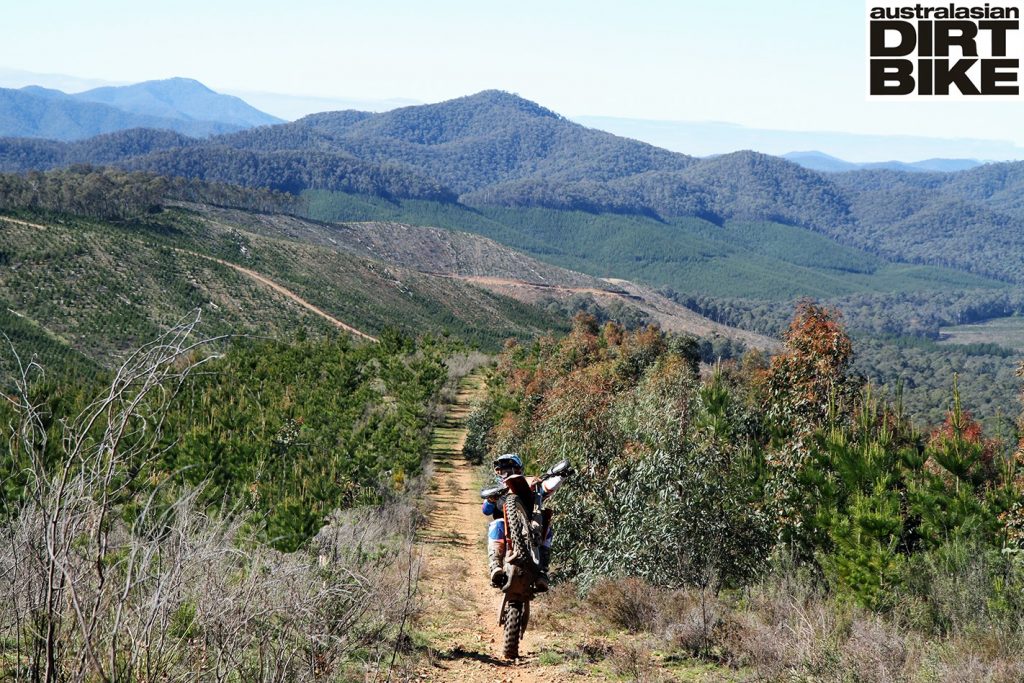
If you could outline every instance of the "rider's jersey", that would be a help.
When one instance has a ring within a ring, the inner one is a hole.
[[[482,507],[482,513],[495,519],[502,518],[505,500],[504,496],[495,501],[484,500]],[[564,476],[555,476],[547,479],[542,482],[542,489],[545,497],[554,494],[564,481]]]

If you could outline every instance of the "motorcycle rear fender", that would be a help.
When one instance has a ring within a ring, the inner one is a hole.
[[[531,569],[514,565],[506,564],[507,581],[501,590],[505,593],[505,600],[509,600],[517,602],[525,602],[531,600],[534,595],[533,584],[536,579],[536,575]]]

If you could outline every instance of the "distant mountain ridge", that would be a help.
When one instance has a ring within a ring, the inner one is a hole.
[[[939,157],[992,160],[1024,160],[1024,148],[1011,141],[986,138],[938,138],[909,134],[879,134],[816,130],[793,130],[760,128],[729,122],[636,119],[589,115],[572,117],[574,121],[619,135],[647,142],[670,150],[698,156],[716,155],[746,149],[779,156],[798,150],[818,150],[838,158],[863,162],[890,159],[909,161]],[[982,126],[976,133],[981,137],[987,132]],[[827,120],[820,124],[827,127]]]
[[[973,159],[953,159],[937,158],[911,162],[892,161],[859,163],[851,162],[817,151],[808,151],[804,152],[791,152],[781,156],[808,169],[825,172],[839,172],[866,169],[878,169],[895,170],[911,172],[953,172],[967,170],[981,166],[983,162]]]
[[[192,137],[205,137],[238,131],[256,126],[276,124],[282,120],[259,111],[238,98],[216,93],[193,79],[173,78],[165,80],[146,82],[128,86],[102,87],[70,95],[59,90],[30,86],[18,90],[0,89],[0,136],[38,138],[73,141],[133,128],[146,128],[171,130]]]
[[[74,141],[132,128],[168,129],[193,137],[204,137],[239,130],[236,125],[207,121],[192,121],[132,113],[102,103],[77,101],[61,93],[0,89],[0,132],[7,137],[33,138],[64,141]]]
[[[578,125],[537,104],[503,91],[487,91],[437,104],[408,107],[377,114],[347,111],[316,114],[295,122],[213,137],[203,142],[140,153],[134,144],[117,163],[125,167],[294,192],[311,189],[357,192],[397,198],[421,198],[491,204],[634,213],[702,216],[714,221],[736,218],[775,217],[802,225],[822,220],[843,223],[845,210],[820,177],[777,158],[749,153],[702,160]],[[737,177],[760,178],[776,175],[769,185],[782,192],[761,197],[756,208],[737,205],[748,191],[729,184]],[[0,148],[0,170],[24,170],[32,162],[33,144],[7,140]],[[37,166],[41,168],[65,165],[59,149],[51,148]],[[83,145],[63,148],[75,163],[87,160],[88,152]],[[116,163],[105,155],[102,163]]]
[[[166,80],[149,81],[127,86],[101,87],[70,95],[73,99],[105,104],[133,113],[176,119],[202,121],[213,121],[245,128],[282,123],[282,120],[258,110],[237,97],[217,93],[194,79],[180,78],[171,78]]]

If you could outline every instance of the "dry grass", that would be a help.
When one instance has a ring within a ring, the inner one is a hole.
[[[552,595],[551,612],[574,611],[578,623],[587,623],[581,612],[609,627],[626,630],[611,644],[604,640],[587,640],[571,654],[579,661],[593,661],[593,655],[606,660],[613,673],[628,680],[659,680],[667,666],[653,655],[655,650],[669,654],[664,660],[719,665],[709,680],[793,681],[808,680],[839,683],[858,682],[869,683],[953,681],[984,681],[1004,683],[1024,681],[1024,643],[1017,635],[990,631],[974,631],[944,636],[922,633],[888,617],[837,601],[821,592],[810,581],[789,575],[772,577],[760,585],[741,592],[717,597],[697,590],[661,590],[634,578],[602,581],[580,605],[570,596]],[[556,614],[546,614],[544,618],[558,624]],[[593,647],[595,642],[607,644],[607,650]]]
[[[667,674],[658,669],[652,650],[645,643],[633,641],[627,641],[614,648],[608,659],[610,669],[616,675],[628,681],[635,681],[641,683],[656,683],[667,679]]]
[[[641,579],[633,577],[618,579],[605,579],[599,582],[593,587],[588,596],[591,606],[609,620],[614,625],[632,632],[651,631],[656,627],[659,614],[659,603],[662,597],[659,591]]]

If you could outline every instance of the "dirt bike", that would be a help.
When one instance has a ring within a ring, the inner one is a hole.
[[[544,497],[542,483],[548,478],[572,474],[569,461],[561,461],[539,477],[527,477],[520,474],[507,477],[502,485],[481,490],[481,498],[505,498],[504,510],[506,546],[504,562],[505,583],[501,588],[504,595],[499,612],[499,625],[504,627],[503,657],[517,660],[520,640],[528,625],[530,613],[530,602],[537,593],[547,590],[546,586],[539,586],[537,582],[541,575],[540,548],[550,528],[553,511],[543,509]]]

